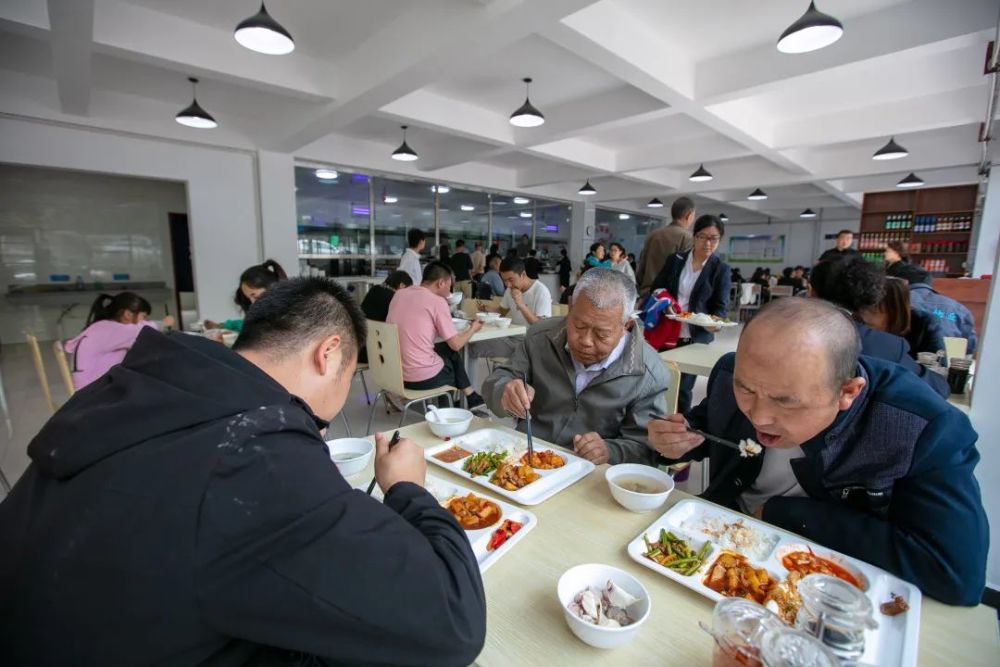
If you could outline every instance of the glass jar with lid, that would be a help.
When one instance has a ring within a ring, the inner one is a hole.
[[[873,617],[873,605],[864,592],[848,582],[833,576],[821,574],[812,574],[802,578],[797,587],[803,603],[796,617],[796,627],[817,638],[842,660],[858,660],[864,652],[866,630],[874,630],[879,626]]]
[[[764,667],[840,667],[840,662],[835,654],[815,637],[790,627],[782,627],[769,630],[762,636],[760,643],[760,660]]]
[[[713,611],[712,628],[710,632],[715,639],[712,667],[761,667],[759,657],[760,639],[767,631],[784,625],[779,617],[764,607],[752,601],[740,598],[725,598],[717,603]]]

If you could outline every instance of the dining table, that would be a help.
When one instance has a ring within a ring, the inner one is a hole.
[[[681,372],[694,375],[709,376],[717,361],[724,355],[732,350],[720,345],[713,345],[701,343],[694,343],[658,353],[662,360],[676,363]]]
[[[487,632],[485,646],[474,664],[483,667],[508,667],[512,665],[634,666],[710,666],[714,640],[699,627],[699,623],[711,624],[714,602],[630,560],[625,546],[644,531],[653,521],[675,503],[692,496],[674,489],[664,506],[650,513],[632,513],[616,503],[605,479],[606,463],[542,503],[526,508],[535,514],[539,524],[483,575],[487,603]],[[596,649],[582,642],[569,629],[555,591],[560,576],[571,567],[586,563],[600,563],[620,568],[638,579],[650,593],[651,613],[630,644],[611,650]],[[925,596],[922,601],[917,663],[922,666],[965,667],[1000,665],[1000,644],[996,611],[985,606],[969,607],[948,606]],[[401,435],[424,448],[441,444],[424,421],[402,428]],[[499,497],[476,487],[465,477],[428,464],[428,473],[472,488],[486,496]],[[364,471],[348,479],[354,486],[365,486],[374,473],[372,463]],[[501,426],[495,420],[476,417],[469,430]],[[552,446],[537,439],[536,446]]]

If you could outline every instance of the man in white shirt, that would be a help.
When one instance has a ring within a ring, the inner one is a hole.
[[[423,230],[414,228],[409,230],[408,235],[408,247],[403,254],[399,266],[399,270],[405,271],[410,275],[414,285],[420,285],[422,281],[422,270],[420,266],[420,252],[424,249],[426,242],[426,235]]]
[[[483,251],[483,243],[477,240],[474,245],[474,252],[471,253],[472,267],[471,274],[473,278],[486,272],[486,257]]]

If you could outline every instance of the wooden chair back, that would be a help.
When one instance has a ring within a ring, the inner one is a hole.
[[[57,365],[68,396],[72,397],[75,392],[75,387],[73,381],[67,354],[61,341],[57,340],[53,342],[53,349]]]
[[[52,396],[51,390],[49,385],[39,344],[38,339],[34,334],[26,333],[26,340],[29,346],[36,371],[43,393],[50,411],[54,413],[57,408]]]

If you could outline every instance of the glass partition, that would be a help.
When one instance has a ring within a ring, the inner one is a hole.
[[[628,253],[632,253],[638,258],[643,246],[647,234],[664,223],[663,218],[603,208],[597,208],[595,218],[595,241],[601,241],[605,243],[617,242],[623,245]]]
[[[340,171],[297,167],[295,171],[298,226],[299,260],[311,267],[333,276],[364,275],[370,273],[370,224],[369,179],[367,175]]]

